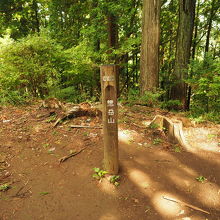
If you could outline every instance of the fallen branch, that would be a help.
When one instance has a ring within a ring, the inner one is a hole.
[[[170,201],[177,203],[180,203],[178,204],[183,205],[198,211],[208,214],[210,214],[210,213],[202,209],[197,207],[181,201],[179,200],[175,200],[177,199],[170,198],[163,196],[164,199]]]
[[[94,126],[80,125],[70,125],[71,128],[84,128],[97,129],[102,129],[102,127],[100,126]]]
[[[72,157],[77,155],[82,152],[85,148],[82,149],[76,152],[70,153],[70,154],[63,157],[59,159],[59,163],[61,163]]]
[[[27,181],[24,185],[20,187],[18,191],[17,191],[13,197],[19,197],[21,194],[20,193],[28,183],[30,181]],[[24,193],[23,192],[23,194],[24,194]]]

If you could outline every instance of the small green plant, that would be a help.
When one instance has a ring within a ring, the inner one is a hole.
[[[196,178],[197,181],[202,183],[206,181],[207,180],[204,176],[200,176]]]
[[[156,138],[153,140],[153,144],[156,145],[162,143],[162,139],[158,138]]]
[[[159,106],[160,102],[159,100],[160,98],[164,93],[164,91],[160,90],[152,92],[150,91],[146,91],[139,99],[141,103],[142,104],[150,107],[154,107]]]
[[[113,175],[115,176],[111,176],[109,181],[111,181],[109,182],[115,185],[115,186],[119,186],[120,182],[119,184],[120,176],[118,175]]]
[[[44,145],[43,143],[43,148],[45,148],[45,149],[49,147],[50,146],[49,143],[45,143]]]
[[[52,130],[52,135],[56,136],[57,134],[58,136],[58,132],[54,130],[53,132]]]
[[[53,115],[52,115],[45,121],[48,123],[56,121],[56,119],[57,115],[55,114]]]
[[[137,89],[131,89],[128,91],[128,95],[127,100],[129,106],[134,106],[132,105],[138,104],[146,106],[154,107],[159,105],[160,101],[159,100],[161,96],[162,96],[164,92],[162,91],[157,91],[153,92],[147,91],[143,94],[145,95],[140,95],[140,91]]]
[[[162,108],[170,110],[176,110],[180,109],[181,105],[181,102],[178,100],[170,100],[165,102],[164,101],[161,105],[161,109]]]
[[[40,192],[39,194],[42,196],[48,195],[50,193],[48,192]]]
[[[107,173],[107,171],[105,171],[99,168],[93,168],[93,169],[95,173],[91,176],[94,178],[98,180],[102,179],[103,178],[104,178]]]
[[[213,139],[218,136],[215,134],[209,134],[207,135],[208,139]]]
[[[160,127],[157,123],[151,123],[149,126],[149,128],[154,129],[156,129]]]
[[[192,118],[194,122],[198,123],[202,123],[206,121],[205,120],[203,116],[198,116],[200,117],[196,117]]]
[[[175,145],[174,148],[174,152],[179,153],[181,152],[181,148],[177,145]]]
[[[5,184],[0,185],[0,191],[6,191],[11,188],[9,184],[5,183]]]
[[[88,136],[89,133],[87,132],[83,132],[83,136]]]
[[[48,149],[48,154],[53,154],[55,150],[55,147],[51,147],[53,148]]]

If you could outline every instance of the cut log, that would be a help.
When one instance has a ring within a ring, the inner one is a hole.
[[[163,130],[167,136],[169,141],[173,142],[172,143],[181,145],[183,147],[187,147],[188,145],[186,141],[183,133],[183,129],[182,122],[178,120],[172,121],[168,118],[160,115],[157,115],[152,121],[149,126],[150,127],[152,127],[152,125],[157,125],[156,127],[159,129]]]

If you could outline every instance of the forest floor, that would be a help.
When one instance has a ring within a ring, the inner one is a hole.
[[[141,106],[119,107],[119,142],[120,164],[120,185],[116,186],[110,183],[107,177],[99,181],[93,178],[93,168],[102,167],[103,153],[103,138],[102,129],[96,128],[70,128],[70,125],[78,125],[101,126],[101,118],[84,116],[71,119],[53,128],[55,117],[50,115],[51,109],[39,108],[39,103],[30,106],[5,108],[0,109],[0,220],[147,220],[220,220],[220,125],[210,123],[196,124],[179,114],[172,113],[158,109]],[[183,121],[185,135],[190,147],[187,149],[173,144],[168,141],[162,132],[147,126],[154,117],[159,114],[172,119],[176,118]],[[72,152],[76,152],[83,150],[78,154],[61,163],[59,159]],[[177,203],[168,199],[173,198]]]

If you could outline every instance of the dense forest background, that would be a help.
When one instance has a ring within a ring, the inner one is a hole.
[[[143,0],[101,0],[97,1],[91,0],[0,0],[0,104],[21,104],[37,98],[55,97],[69,102],[96,101],[100,100],[100,80],[99,67],[103,64],[117,64],[119,68],[119,99],[130,104],[140,104],[178,110],[190,110],[189,114],[199,120],[210,120],[219,121],[220,101],[220,0]]]

